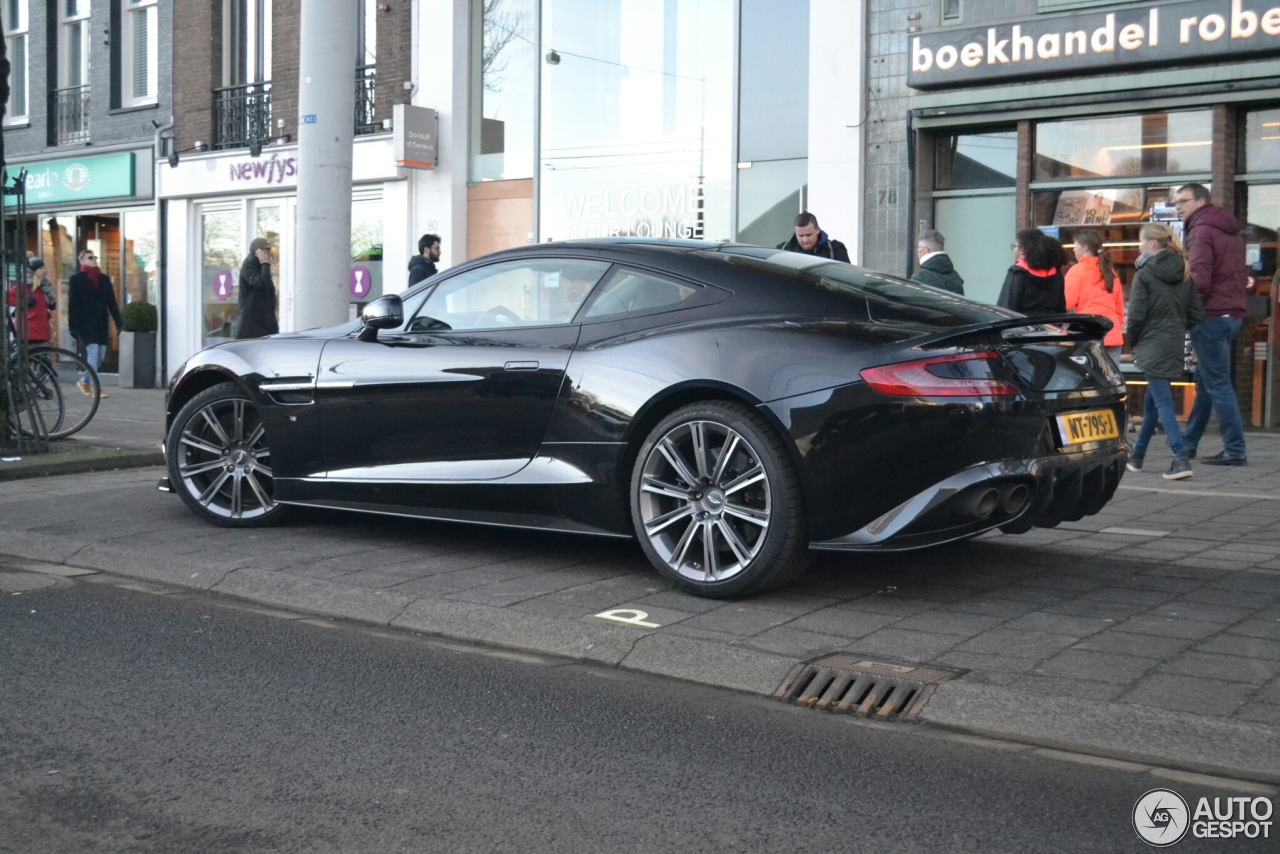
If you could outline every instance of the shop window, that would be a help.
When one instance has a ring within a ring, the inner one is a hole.
[[[157,98],[157,0],[125,0],[120,30],[122,38],[121,65],[122,105],[126,107],[155,103]]]
[[[785,0],[743,0],[740,14],[738,148],[738,161],[743,162],[791,160],[808,157],[809,98],[794,96],[809,91],[809,4]],[[680,77],[675,76],[679,44],[679,32],[667,34],[664,40],[664,72],[674,72],[663,77],[663,120],[668,130],[673,130],[679,104]],[[678,26],[677,16],[664,14],[664,26],[670,28]],[[667,6],[676,6],[675,0],[667,0]]]
[[[738,221],[738,242],[764,246],[774,246],[789,239],[793,232],[794,218],[804,209],[808,178],[808,159],[760,161],[752,163],[749,168],[739,168]]]
[[[381,196],[374,198],[355,198],[352,205],[351,258],[351,268],[348,288],[351,318],[355,319],[365,304],[383,295],[383,213]]]
[[[128,211],[124,215],[124,230],[123,287],[125,303],[140,301],[156,304],[158,299],[157,270],[157,242],[156,215],[154,210]]]
[[[4,124],[25,124],[29,119],[28,48],[28,0],[6,0],[3,25],[8,59],[10,63],[10,92],[4,120]]]
[[[1064,121],[1038,123],[1035,128],[1036,155],[1033,181],[1083,178],[1178,174],[1210,171],[1212,150],[1212,111],[1197,111],[1094,117]]]
[[[238,318],[238,286],[240,265],[247,245],[243,238],[243,213],[240,205],[221,209],[205,208],[201,216],[202,235],[201,242],[202,346],[207,346],[235,336],[235,325]]]
[[[1280,285],[1280,266],[1277,262],[1277,232],[1280,228],[1280,184],[1248,185],[1240,218],[1249,274],[1247,289],[1246,316],[1237,347],[1236,365],[1237,391],[1245,418],[1255,427],[1280,427],[1280,380],[1276,376],[1275,366],[1267,363],[1277,358],[1277,349],[1270,343],[1277,340],[1273,330],[1276,320],[1268,305],[1274,305],[1276,288]]]
[[[936,140],[935,189],[942,190],[1014,187],[1016,183],[1017,151],[1017,130],[970,134],[940,135]]]
[[[474,48],[473,89],[479,109],[472,135],[471,175],[474,182],[514,179],[530,179],[533,175],[535,92],[538,60],[536,43],[538,0],[484,0],[472,4],[473,12],[479,19],[473,30],[478,43]]]
[[[1276,109],[1250,111],[1245,120],[1244,161],[1241,165],[1241,170],[1254,173],[1280,171],[1280,108]]]
[[[731,236],[730,191],[733,176],[734,22],[738,2],[731,0],[543,0],[542,110],[539,215],[540,240],[619,235],[623,236],[727,239]]]

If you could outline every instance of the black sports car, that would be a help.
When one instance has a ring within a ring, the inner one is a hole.
[[[811,549],[870,551],[922,548],[975,536],[996,527],[1010,534],[1094,514],[1112,497],[1124,470],[1124,382],[1100,344],[1109,321],[1075,314],[1031,319],[897,278],[811,256],[749,246],[700,242],[614,239],[539,245],[483,257],[368,306],[361,321],[339,327],[222,344],[196,354],[178,370],[168,388],[167,480],[196,514],[221,526],[256,526],[276,522],[294,505],[636,538],[658,571],[679,587],[707,596],[733,596],[781,585],[802,573]]]

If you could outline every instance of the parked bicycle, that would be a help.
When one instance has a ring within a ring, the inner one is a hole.
[[[44,344],[28,344],[26,367],[32,405],[37,411],[48,439],[66,438],[83,429],[93,418],[99,405],[101,384],[97,373],[82,357],[71,351]],[[10,338],[9,357],[11,365],[18,360],[17,336],[10,317]],[[30,436],[35,432],[31,419],[19,417],[18,428],[23,435]],[[26,402],[18,400],[19,416]]]

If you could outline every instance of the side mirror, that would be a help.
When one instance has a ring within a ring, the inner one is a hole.
[[[361,318],[363,325],[358,336],[359,340],[369,342],[376,341],[380,329],[395,328],[403,323],[403,304],[401,298],[396,295],[385,295],[368,304],[362,311]]]

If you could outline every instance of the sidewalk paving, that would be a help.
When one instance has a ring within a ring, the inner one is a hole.
[[[1195,479],[1171,484],[1159,478],[1169,452],[1154,442],[1144,474],[1127,474],[1115,499],[1097,516],[1020,536],[991,534],[967,543],[903,555],[823,555],[795,588],[738,601],[706,601],[672,589],[652,570],[634,542],[307,510],[281,528],[228,531],[199,522],[175,496],[155,492],[158,468],[0,483],[0,556],[0,563],[61,563],[464,640],[588,660],[759,693],[771,693],[796,662],[838,650],[894,662],[930,664],[970,671],[938,689],[921,716],[928,723],[1040,744],[1275,782],[1280,780],[1280,435],[1250,432],[1247,468],[1195,467]],[[619,608],[641,610],[653,628],[604,620],[597,614]],[[1215,436],[1201,446],[1213,454]]]

